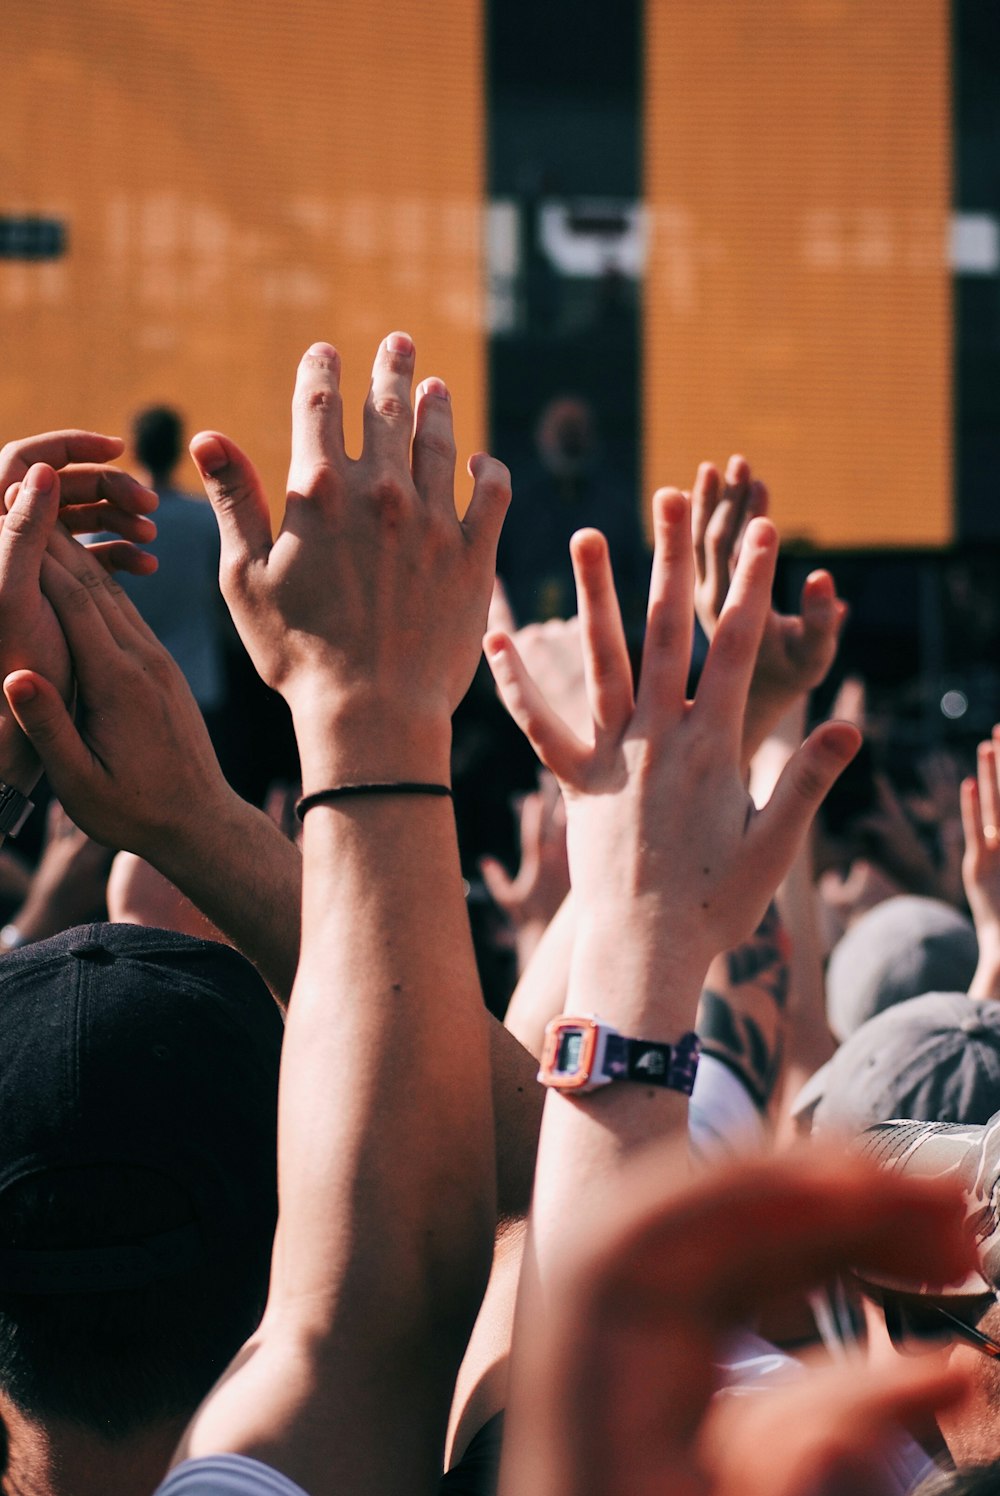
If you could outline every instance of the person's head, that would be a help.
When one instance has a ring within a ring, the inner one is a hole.
[[[247,962],[228,946],[136,926],[94,925],[10,953],[0,965],[0,1390],[30,1421],[65,1423],[118,1442],[191,1412],[259,1321],[264,1303],[276,1210],[276,1100],[282,1021],[270,993]]]
[[[813,1132],[852,1135],[873,1124],[900,1118],[931,1122],[983,1124],[1000,1108],[1000,1004],[973,1001],[963,992],[935,992],[901,1002],[877,1014],[851,1033],[830,1061],[810,1079],[795,1102],[795,1116]]]
[[[969,919],[941,900],[902,894],[883,901],[857,919],[832,949],[826,975],[827,1015],[830,1028],[837,1039],[843,1041],[873,1016],[899,1003],[929,992],[955,992],[967,990],[977,965],[978,949],[974,927]]]
[[[156,482],[164,482],[169,478],[181,455],[183,436],[183,425],[178,412],[169,406],[156,405],[142,409],[134,416],[132,424],[132,442],[135,456]]]
[[[549,402],[542,410],[536,430],[536,438],[539,455],[544,466],[557,478],[574,478],[586,472],[593,464],[597,439],[594,412],[589,403],[578,396],[562,395]]]
[[[959,1402],[938,1411],[938,1424],[956,1465],[964,1469],[1000,1459],[1000,1112],[983,1126],[893,1121],[868,1128],[858,1142],[860,1152],[887,1170],[931,1177],[948,1177],[961,1185],[966,1195],[968,1228],[976,1243],[980,1268],[956,1284],[863,1281],[863,1289],[880,1308],[887,1336],[897,1351],[910,1355],[933,1349],[946,1349],[949,1364],[964,1371],[969,1391]],[[868,1311],[870,1328],[879,1320]]]

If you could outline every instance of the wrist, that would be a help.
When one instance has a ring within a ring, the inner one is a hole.
[[[198,781],[197,793],[172,797],[160,807],[163,814],[157,818],[129,828],[128,834],[119,836],[117,845],[141,857],[177,887],[190,869],[211,859],[215,845],[239,835],[240,830],[254,811],[228,783],[220,771],[216,774]]]
[[[361,783],[425,782],[450,786],[451,717],[431,712],[426,715],[368,704],[331,709],[321,701],[312,701],[292,711],[301,764],[303,796],[337,786]]]
[[[975,920],[975,927],[980,963],[988,962],[1000,967],[1000,923],[992,920]]]
[[[42,771],[41,763],[30,743],[10,717],[0,717],[0,780],[25,795],[30,796],[41,777]]]
[[[671,920],[651,910],[643,919],[634,907],[616,914],[613,907],[593,916],[579,910],[571,961],[567,1010],[594,1012],[626,1032],[668,1041],[693,1027],[701,990],[711,958],[697,942],[685,940]]]

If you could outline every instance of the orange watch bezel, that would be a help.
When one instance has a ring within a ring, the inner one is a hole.
[[[600,1028],[599,1022],[590,1016],[561,1015],[549,1022],[546,1028],[538,1078],[543,1083],[555,1089],[569,1091],[585,1089],[592,1079]],[[571,1076],[555,1068],[562,1036],[566,1030],[583,1031],[583,1042],[577,1071]]]

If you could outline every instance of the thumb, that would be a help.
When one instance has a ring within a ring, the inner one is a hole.
[[[55,686],[32,670],[19,670],[7,675],[3,682],[4,695],[18,723],[38,754],[55,793],[72,814],[73,793],[93,771],[93,758],[79,734]]]
[[[229,438],[215,432],[200,432],[192,439],[189,448],[216,516],[220,532],[223,568],[239,566],[250,560],[266,557],[271,548],[272,538],[268,506],[259,477],[251,461]]]

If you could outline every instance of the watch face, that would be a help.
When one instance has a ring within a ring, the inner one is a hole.
[[[565,1090],[580,1090],[588,1087],[592,1079],[597,1048],[599,1025],[589,1018],[564,1016],[551,1022],[547,1028],[539,1077],[546,1084]]]
[[[575,1074],[579,1069],[584,1040],[584,1035],[580,1029],[564,1031],[560,1036],[554,1069],[566,1075]]]

